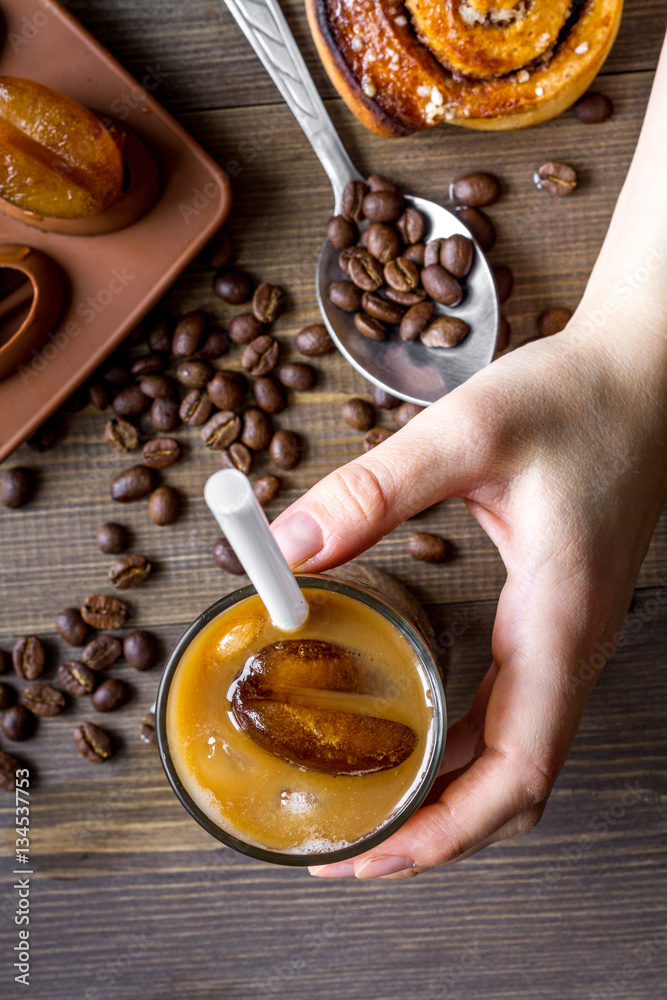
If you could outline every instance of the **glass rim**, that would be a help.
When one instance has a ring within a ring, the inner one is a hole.
[[[196,822],[219,842],[244,855],[269,863],[293,867],[327,864],[348,860],[380,844],[398,830],[415,813],[426,797],[438,773],[444,750],[447,727],[447,713],[443,684],[433,654],[419,631],[391,605],[361,585],[349,583],[339,578],[316,574],[298,574],[296,579],[302,589],[308,587],[333,591],[358,600],[382,615],[401,633],[418,655],[431,689],[433,706],[433,735],[431,755],[422,778],[392,819],[359,841],[333,851],[308,854],[290,854],[246,842],[217,825],[196,803],[181,781],[169,749],[167,734],[167,711],[168,697],[174,675],[184,653],[197,634],[224,611],[258,592],[252,584],[239,588],[215,602],[197,616],[177,642],[167,659],[157,692],[155,718],[156,738],[161,762],[171,787],[181,804]]]

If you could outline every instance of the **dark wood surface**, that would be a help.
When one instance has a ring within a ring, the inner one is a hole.
[[[32,995],[43,1000],[252,1000],[271,996],[301,1000],[415,1000],[419,998],[566,1000],[664,1000],[667,959],[665,792],[667,519],[663,516],[641,574],[632,636],[602,676],[543,821],[532,834],[484,852],[465,863],[400,884],[320,883],[297,871],[266,867],[221,848],[189,819],[167,786],[154,749],[138,741],[139,721],[156,694],[159,669],[143,675],[118,667],[133,686],[133,701],[108,723],[120,748],[112,766],[88,767],[70,743],[74,722],[89,716],[80,703],[58,719],[41,721],[37,737],[19,749],[33,773]],[[290,0],[285,8],[341,135],[361,169],[387,171],[413,190],[444,200],[451,177],[473,168],[491,168],[503,176],[508,196],[491,211],[501,235],[492,259],[512,265],[518,283],[507,308],[517,343],[532,334],[536,315],[549,304],[577,305],[633,152],[664,28],[664,2],[628,1],[619,38],[600,82],[618,108],[609,124],[586,130],[570,112],[540,128],[498,136],[445,128],[403,140],[381,140],[364,131],[335,97],[316,59],[300,3]],[[289,289],[292,307],[277,328],[288,358],[294,333],[317,315],[313,283],[314,262],[332,200],[327,182],[306,141],[219,0],[178,4],[162,0],[75,0],[67,6],[140,78],[152,69],[162,80],[154,93],[234,176],[233,227],[242,266]],[[218,463],[190,433],[179,432],[189,457],[164,478],[189,496],[185,515],[172,529],[151,525],[143,503],[119,511],[108,498],[108,480],[128,463],[108,449],[100,437],[105,418],[90,409],[62,419],[65,436],[56,449],[41,456],[23,447],[6,465],[28,465],[40,476],[37,496],[23,511],[0,513],[0,648],[27,632],[47,640],[51,673],[67,652],[52,631],[55,612],[104,587],[108,561],[94,546],[95,527],[112,516],[132,526],[134,549],[154,557],[158,570],[146,586],[130,593],[135,625],[156,629],[165,652],[196,613],[239,582],[214,568],[209,550],[217,534],[201,499],[201,485]],[[424,514],[418,522],[453,539],[458,557],[444,568],[416,564],[405,555],[406,526],[385,539],[367,558],[397,574],[426,603],[444,649],[449,649],[448,700],[452,719],[464,711],[488,662],[494,605],[505,574],[494,549],[460,503],[452,501]],[[308,459],[290,475],[272,516],[329,470],[360,453],[359,436],[340,423],[340,407],[347,395],[366,392],[364,381],[337,356],[319,360],[319,386],[277,420],[304,433],[309,443]],[[0,874],[0,997],[23,995],[12,981],[13,813],[3,795]],[[176,312],[202,306],[223,323],[231,314],[210,293],[210,272],[200,260],[177,284],[166,301]],[[582,188],[566,203],[538,196],[530,178],[537,163],[556,156],[581,170]]]

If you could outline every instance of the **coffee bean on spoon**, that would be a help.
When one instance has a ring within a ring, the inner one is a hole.
[[[385,265],[384,270],[384,279],[388,286],[395,291],[409,293],[418,287],[420,282],[420,273],[416,265],[404,257],[399,256]]]
[[[356,312],[354,318],[354,324],[357,330],[364,336],[370,339],[377,340],[384,340],[387,336],[387,328],[381,321],[374,318],[363,312]]]
[[[439,256],[439,262],[450,274],[459,279],[465,278],[469,273],[473,265],[475,252],[474,245],[471,240],[461,234],[455,234],[441,241]],[[438,263],[437,259],[432,263]]]
[[[327,237],[334,247],[338,249],[344,249],[354,244],[358,237],[358,229],[355,223],[350,219],[346,219],[343,215],[331,217],[328,221],[326,227],[326,233]]]
[[[125,418],[139,415],[149,408],[151,404],[151,399],[142,392],[138,385],[131,385],[122,389],[117,393],[112,402],[112,406],[116,414],[120,417]]]
[[[190,359],[181,361],[176,368],[176,377],[179,383],[189,389],[199,389],[204,388],[213,376],[214,370],[208,362]]]
[[[73,736],[75,745],[84,758],[92,762],[99,763],[104,762],[112,756],[112,743],[109,734],[99,726],[89,722],[82,722],[74,731]]]
[[[497,291],[499,304],[504,304],[509,298],[512,292],[514,283],[513,273],[508,266],[501,264],[492,265],[492,271]]]
[[[372,405],[366,401],[358,398],[350,398],[344,403],[342,411],[343,418],[350,426],[359,431],[368,431],[375,425],[376,417],[374,409]]]
[[[371,450],[390,438],[394,432],[385,428],[379,427],[374,427],[367,432],[364,438],[363,443],[364,451],[367,452]]]
[[[168,467],[176,462],[180,456],[180,446],[178,441],[173,438],[163,437],[165,438],[155,438],[146,442],[142,450],[142,458],[143,464],[152,469],[160,469]]]
[[[361,307],[362,294],[362,290],[351,281],[342,280],[333,282],[329,285],[328,292],[328,296],[331,303],[338,308],[345,312],[356,312]]]
[[[121,628],[126,622],[129,617],[129,610],[126,604],[118,598],[107,594],[92,594],[86,598],[81,608],[81,614],[84,621],[95,629],[108,630]]]
[[[264,323],[257,319],[252,312],[244,312],[234,317],[229,324],[228,330],[230,338],[235,344],[247,344],[249,343],[264,332]]]
[[[119,453],[127,453],[137,448],[139,441],[139,437],[137,429],[128,421],[120,417],[116,417],[106,422],[104,432],[104,437],[107,444],[115,451]]]
[[[182,317],[175,326],[171,344],[171,352],[175,358],[186,358],[192,356],[198,348],[207,325],[207,319],[201,312],[193,311]]]
[[[295,341],[295,345],[300,354],[308,357],[324,355],[335,351],[335,345],[323,324],[318,323],[303,328],[296,336]]]
[[[172,487],[164,485],[157,488],[150,496],[148,506],[149,519],[156,525],[165,526],[173,523],[179,518],[182,507],[182,501],[181,494]]]
[[[22,690],[20,703],[35,715],[45,717],[53,717],[62,713],[66,707],[66,700],[64,694],[50,685],[42,683],[31,683]]]
[[[404,315],[400,323],[399,332],[402,340],[408,342],[417,338],[426,327],[431,319],[434,309],[433,301],[426,300],[411,307]]]
[[[311,365],[301,362],[291,362],[282,366],[277,374],[280,381],[285,387],[298,391],[309,391],[315,386],[317,379],[317,374],[315,370]]]
[[[490,251],[495,244],[497,238],[495,228],[490,218],[480,209],[472,207],[457,208],[456,213],[458,217],[468,229],[480,247],[485,253]]]
[[[400,322],[404,314],[404,308],[383,298],[380,294],[371,292],[365,292],[362,297],[362,307],[365,312],[373,318],[389,324],[395,324]]]
[[[213,404],[208,394],[208,392],[202,389],[193,389],[182,399],[178,413],[181,421],[191,426],[200,426],[206,424],[211,415],[213,408]]]
[[[180,414],[180,403],[177,397],[174,396],[169,398],[157,398],[153,401],[150,412],[151,421],[155,430],[159,433],[169,433],[177,429],[182,422]]]
[[[570,195],[576,189],[578,180],[576,172],[570,165],[555,161],[551,161],[540,166],[535,175],[534,179],[537,187],[559,197]]]
[[[428,243],[425,248],[424,255],[424,267],[426,267],[440,263],[440,258],[441,250],[445,242],[445,238],[436,238]]]
[[[279,478],[273,475],[270,474],[259,477],[252,485],[253,491],[260,505],[264,506],[274,501],[280,493],[281,485]]]
[[[253,407],[246,410],[243,416],[241,439],[242,444],[254,451],[260,451],[268,447],[273,434],[273,426],[269,415],[258,407]]]
[[[108,579],[115,588],[125,590],[139,585],[147,579],[152,570],[152,565],[146,556],[138,554],[131,554],[120,557],[108,570]]]
[[[447,316],[437,316],[420,335],[421,342],[427,347],[436,348],[450,348],[455,346],[465,339],[470,329],[467,323],[457,317]]]
[[[403,252],[403,256],[412,262],[421,270],[424,265],[426,249],[426,245],[420,242],[407,246]]]
[[[361,181],[352,180],[347,183],[343,191],[341,206],[341,213],[344,218],[355,222],[359,222],[363,220],[364,216],[363,205],[363,200],[369,189],[368,185]]]
[[[373,222],[392,223],[398,220],[404,210],[404,198],[397,190],[370,191],[364,198],[362,204],[363,212],[366,218]]]
[[[215,544],[213,548],[213,558],[216,565],[221,569],[233,575],[242,575],[246,572],[243,567],[230,544],[225,537],[221,537]]]
[[[5,710],[2,717],[2,729],[7,739],[14,741],[22,741],[31,737],[35,729],[36,719],[33,713],[22,705],[18,704],[12,706]]]
[[[436,302],[449,306],[456,306],[462,301],[463,292],[459,282],[440,265],[436,264],[424,268],[421,273],[421,282],[428,295]]]
[[[58,667],[57,676],[60,683],[67,692],[75,697],[79,697],[90,694],[94,691],[97,681],[95,674],[91,669],[82,663],[75,661],[67,661]]]
[[[349,260],[347,272],[350,279],[361,291],[375,291],[383,284],[383,268],[380,262],[369,252],[365,250],[360,254],[353,257]]]
[[[409,205],[397,221],[396,226],[403,240],[407,244],[418,244],[423,238],[425,233],[426,225],[425,219],[422,213],[416,208]]]
[[[400,187],[392,180],[383,175],[377,174],[372,174],[367,179],[367,184],[369,189],[374,192],[379,191],[388,191],[400,194]]]
[[[286,297],[282,288],[265,282],[259,285],[254,293],[252,303],[252,311],[258,321],[264,324],[273,323],[284,311],[286,303]]]
[[[70,645],[75,646],[82,646],[86,641],[89,631],[88,627],[82,618],[79,609],[75,608],[67,608],[57,614],[55,618],[55,627],[61,638]]]
[[[16,789],[16,772],[22,768],[22,762],[13,755],[1,750],[0,751],[0,787],[6,791],[14,794]]]
[[[226,448],[240,436],[242,426],[241,419],[232,411],[220,411],[212,416],[202,427],[201,436],[205,445],[212,450],[220,451]]]
[[[256,377],[268,374],[277,365],[279,354],[279,343],[269,335],[261,335],[249,343],[244,349],[241,360],[242,366],[249,374]]]
[[[297,466],[302,458],[303,450],[303,443],[299,435],[292,431],[286,430],[278,430],[271,439],[269,448],[271,459],[278,468],[284,470],[290,470]]]
[[[273,415],[280,413],[286,408],[287,404],[285,389],[279,380],[270,376],[264,376],[256,379],[253,384],[253,395],[258,406],[267,413]]]
[[[105,634],[99,634],[87,644],[82,653],[82,659],[85,665],[92,670],[105,670],[119,659],[122,653],[122,647],[120,642],[116,637]]]
[[[131,693],[129,686],[123,681],[117,678],[108,678],[101,683],[92,694],[91,699],[91,704],[96,711],[104,713],[115,711],[123,706],[129,701]]]
[[[247,273],[237,269],[230,268],[218,271],[214,276],[213,283],[213,292],[224,301],[233,305],[242,305],[251,298],[254,284],[252,279]]]
[[[478,208],[489,206],[497,202],[502,194],[502,187],[498,178],[493,174],[481,172],[477,172],[460,177],[451,184],[450,195],[454,201],[461,205]]]
[[[403,428],[407,423],[424,410],[425,408],[414,403],[405,401],[396,411],[395,416],[396,425],[399,429]]]
[[[145,376],[138,385],[144,394],[152,399],[167,399],[176,395],[177,389],[175,382],[166,375],[159,373]]]
[[[246,475],[250,474],[253,464],[253,452],[244,444],[237,441],[221,452],[221,464],[222,468],[237,469]]]
[[[134,502],[148,495],[155,487],[155,472],[144,465],[136,465],[118,474],[111,482],[111,496],[114,501],[121,503]]]
[[[446,539],[434,534],[423,532],[412,532],[408,539],[407,551],[410,556],[417,560],[429,563],[443,563],[451,553],[451,545]]]
[[[15,643],[12,653],[12,660],[15,673],[21,678],[32,681],[37,679],[43,672],[46,660],[45,650],[42,642],[37,636],[24,636]]]
[[[135,630],[127,635],[123,643],[123,653],[128,663],[135,669],[139,671],[146,671],[155,666],[159,658],[159,650],[156,638],[153,634],[145,630]]]
[[[206,390],[209,397],[215,406],[222,410],[237,410],[242,406],[247,390],[247,380],[240,372],[226,371],[218,371],[208,384]]]
[[[367,251],[383,265],[398,256],[400,247],[400,241],[398,235],[393,227],[387,224],[375,222],[368,227],[366,239]]]
[[[345,275],[349,276],[349,268],[352,260],[362,260],[367,257],[369,252],[367,248],[368,236],[368,228],[363,233],[364,238],[363,245],[360,243],[350,247],[340,253],[338,259],[338,264],[340,269]]]

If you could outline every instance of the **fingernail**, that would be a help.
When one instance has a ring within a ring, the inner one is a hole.
[[[290,566],[297,566],[317,554],[323,546],[323,537],[321,528],[311,514],[303,510],[299,510],[282,522],[275,525],[273,529],[274,536],[286,560]]]
[[[354,862],[339,862],[328,865],[318,866],[313,866],[309,868],[310,874],[316,877],[325,878],[337,878],[354,877]]]
[[[370,859],[362,864],[356,873],[356,877],[361,879],[381,877],[405,871],[414,867],[413,860],[405,857],[389,856],[385,856]]]

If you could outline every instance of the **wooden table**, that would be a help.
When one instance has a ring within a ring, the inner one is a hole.
[[[544,819],[536,831],[456,865],[404,883],[355,884],[314,881],[298,871],[268,867],[224,850],[190,820],[167,786],[155,751],[138,740],[140,721],[156,692],[159,669],[143,675],[121,666],[134,688],[132,704],[109,721],[120,747],[115,763],[97,770],[80,759],[70,740],[75,721],[87,716],[81,704],[55,720],[42,720],[37,737],[19,749],[32,771],[32,993],[41,1000],[249,1000],[269,996],[302,1000],[413,1000],[420,998],[567,1000],[663,1000],[666,965],[665,793],[667,517],[662,518],[642,571],[628,641],[603,674]],[[362,171],[382,170],[427,197],[445,199],[451,178],[470,169],[493,169],[505,180],[509,195],[491,211],[501,236],[492,257],[513,267],[518,284],[507,308],[516,343],[533,334],[536,314],[551,304],[576,305],[597,252],[636,142],[665,25],[664,0],[628,0],[621,31],[600,83],[618,109],[609,124],[584,128],[571,113],[528,132],[492,135],[445,127],[404,140],[385,141],[366,132],[336,98],[316,58],[300,2],[283,5],[343,139]],[[73,0],[68,6],[134,73],[160,81],[154,92],[232,175],[235,194],[233,228],[242,267],[290,289],[291,309],[277,327],[288,354],[294,333],[317,316],[313,278],[322,225],[332,206],[327,181],[302,134],[219,0]],[[102,442],[103,416],[89,409],[63,419],[67,434],[55,449],[40,456],[23,446],[7,464],[30,466],[39,476],[38,494],[25,510],[1,512],[0,646],[8,650],[17,636],[30,632],[46,639],[52,672],[67,652],[53,630],[53,614],[104,586],[108,561],[95,547],[96,526],[118,517],[132,528],[134,549],[154,557],[158,571],[144,587],[131,593],[135,625],[156,629],[165,652],[196,613],[238,582],[213,567],[209,551],[217,534],[201,498],[201,484],[218,463],[188,433],[189,458],[166,477],[189,496],[185,515],[173,529],[153,526],[142,503],[119,511],[108,498],[108,480],[127,463]],[[455,542],[458,558],[445,568],[416,564],[405,555],[406,526],[395,531],[367,556],[411,586],[427,607],[448,656],[448,699],[452,718],[464,711],[489,661],[494,605],[505,575],[497,553],[460,503],[451,502],[423,514],[418,525],[444,533]],[[319,386],[277,421],[304,433],[309,442],[308,459],[290,475],[272,516],[328,471],[360,453],[360,439],[338,417],[343,400],[368,388],[339,356],[321,358]],[[0,996],[26,995],[12,981],[15,895],[13,869],[14,813],[2,798],[3,851],[0,866]],[[231,315],[210,292],[210,271],[200,261],[178,282],[167,301],[175,312],[202,307],[223,322]],[[572,162],[582,175],[582,189],[566,203],[537,195],[531,179],[536,164],[553,157]]]

